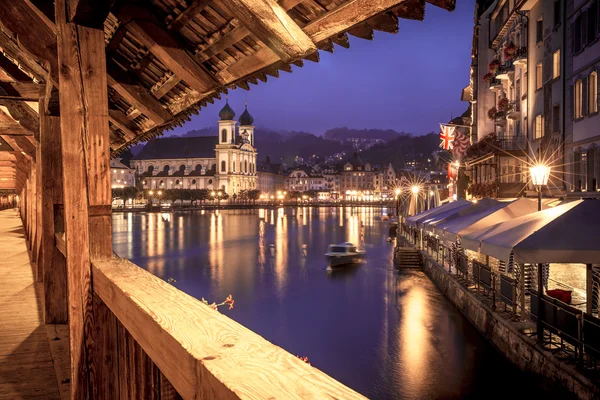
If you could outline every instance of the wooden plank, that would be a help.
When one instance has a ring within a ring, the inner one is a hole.
[[[364,397],[259,336],[226,316],[214,310],[162,280],[125,260],[113,259],[92,263],[94,289],[140,346],[154,362],[183,398],[217,398],[221,399],[288,398],[317,399],[335,398],[344,399],[364,399]]]
[[[290,62],[296,59],[301,58],[317,50],[315,44],[293,20],[279,4],[276,0],[229,0],[228,5],[237,19],[241,21],[258,39],[264,43],[284,62]]]
[[[109,115],[108,119],[113,125],[124,132],[126,136],[126,140],[130,141],[136,138],[138,133],[136,133],[137,129],[134,124],[129,121],[123,113],[119,110],[109,110]]]
[[[162,24],[152,15],[150,14],[148,9],[129,5],[125,5],[117,12],[117,16],[122,23],[126,24],[127,29],[147,48],[172,72],[181,78],[192,88],[201,93],[209,93],[217,87],[217,84],[209,73],[202,68],[184,48],[184,46],[178,43],[170,33],[161,28]]]
[[[168,28],[174,31],[180,31],[189,21],[197,15],[203,10],[210,4],[212,0],[193,0],[191,4],[172,21],[168,26]]]
[[[200,49],[195,57],[201,61],[205,61],[209,59],[224,50],[232,46],[250,35],[250,31],[244,26],[236,26],[237,21],[238,20],[233,20],[221,30],[208,39],[209,43]],[[236,24],[233,24],[234,21],[236,22]]]
[[[94,306],[95,330],[95,335],[98,345],[98,352],[93,355],[99,359],[96,371],[97,376],[102,377],[98,385],[92,386],[92,399],[119,399],[119,387],[117,362],[119,356],[117,346],[117,321],[114,315],[98,295],[93,295]],[[120,397],[123,398],[137,398],[142,399],[145,397]]]
[[[0,321],[0,379],[0,399],[25,399],[34,398],[56,400],[60,398],[50,350],[47,339],[41,312],[40,284],[35,283],[23,234],[23,227],[16,210],[10,209],[0,211],[0,237],[2,237],[2,256],[0,260]]]
[[[149,118],[160,125],[168,121],[172,118],[171,114],[165,109],[161,103],[157,100],[144,88],[134,81],[122,70],[111,62],[107,66],[109,74],[107,78],[107,84],[114,89],[128,102],[138,109]]]
[[[361,38],[367,40],[373,40],[374,38],[374,33],[373,29],[370,25],[366,23],[362,23],[355,26],[348,30],[348,33],[356,37]]]
[[[304,1],[305,0],[280,0],[280,5],[287,11],[288,11],[295,7]]]
[[[70,400],[70,372],[69,349],[69,328],[67,324],[46,324],[45,327],[47,337],[49,344],[56,376],[61,400]]]
[[[162,81],[158,83],[153,87],[151,91],[154,97],[158,99],[162,98],[162,97],[178,84],[182,80],[173,74],[172,74]]]
[[[11,95],[15,94],[24,98],[29,98],[37,100],[41,95],[42,91],[44,90],[45,86],[41,84],[21,82],[0,82],[0,86],[7,94]]]
[[[5,122],[0,122],[0,135],[19,136],[33,136],[34,133],[17,123]]]
[[[62,204],[63,195],[60,118],[56,116],[49,116],[40,111],[41,138],[40,136],[42,183],[42,218],[41,225],[43,232],[41,244],[42,250],[41,264],[44,276],[45,314],[45,320],[47,324],[64,324],[68,323],[67,290],[67,275],[65,259],[59,248],[55,245],[55,204]],[[56,242],[63,245],[62,251],[66,254],[64,239],[60,236],[62,240]],[[44,103],[43,99],[40,104]]]

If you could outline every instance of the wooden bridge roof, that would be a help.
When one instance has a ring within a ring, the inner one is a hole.
[[[399,19],[423,20],[426,2],[450,10],[454,10],[455,0],[144,0],[74,0],[70,2],[75,21],[80,24],[105,29],[111,151],[115,153],[137,142],[149,139],[190,120],[190,116],[234,87],[249,90],[251,84],[267,81],[268,77],[278,77],[281,71],[292,72],[291,64],[301,67],[304,61],[319,62],[319,50],[334,52],[334,45],[349,48],[348,35],[372,40],[374,30],[397,33]],[[53,1],[41,0],[10,0],[0,8],[0,135],[12,149],[5,151],[0,145],[0,189],[15,188],[15,172],[20,156],[34,161],[39,132],[39,108],[50,114],[57,105],[55,93],[58,87],[57,42]]]

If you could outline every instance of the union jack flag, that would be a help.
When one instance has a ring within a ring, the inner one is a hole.
[[[467,148],[470,144],[470,140],[468,136],[458,131],[456,131],[454,138],[453,145],[453,149],[452,151],[454,158],[460,160]]]
[[[441,131],[440,136],[441,142],[439,147],[445,150],[453,150],[453,143],[455,135],[454,130],[455,132],[455,127],[446,125],[440,124]]]

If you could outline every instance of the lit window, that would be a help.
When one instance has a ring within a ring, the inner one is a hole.
[[[583,101],[582,92],[582,80],[577,80],[575,84],[574,91],[574,119],[577,119],[582,118],[583,114],[582,113],[582,99]]]
[[[543,116],[541,115],[537,115],[535,119],[535,135],[534,139],[538,139],[542,137],[543,135]]]
[[[542,78],[543,80],[542,74],[543,70],[543,66],[542,62],[541,62],[537,64],[536,69],[536,90],[542,88]]]
[[[560,53],[560,49],[553,53],[553,77],[554,79],[559,77],[560,75],[560,66],[561,60]]]
[[[597,72],[595,71],[590,74],[588,81],[589,85],[588,91],[589,97],[588,105],[589,113],[593,113],[598,112],[598,81]]]

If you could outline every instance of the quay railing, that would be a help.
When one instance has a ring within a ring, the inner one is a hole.
[[[485,264],[476,256],[470,256],[446,245],[437,238],[414,227],[410,227],[403,223],[398,231],[403,238],[428,255],[435,266],[452,276],[468,290],[483,296],[490,302],[493,310],[501,311],[509,320],[515,320],[535,322],[541,317],[541,324],[543,331],[539,336],[544,338],[542,345],[553,352],[564,354],[566,358],[588,368],[600,369],[600,318],[586,312],[572,305],[544,294],[540,297],[535,289],[537,285],[537,266],[515,264],[511,271],[492,266],[491,258],[487,256]]]

